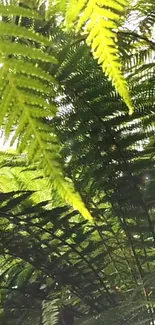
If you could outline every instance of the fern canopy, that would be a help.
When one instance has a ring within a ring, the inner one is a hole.
[[[8,149],[0,151],[0,323],[6,325],[91,325],[123,325],[153,325],[155,321],[155,292],[154,287],[155,249],[155,171],[154,167],[155,147],[155,119],[154,115],[155,81],[154,75],[155,27],[154,2],[141,0],[128,2],[124,1],[53,1],[24,0],[20,1],[0,1],[0,120],[2,136]],[[134,113],[130,116],[128,112],[131,97],[134,104]],[[98,59],[103,68],[103,72],[94,57]],[[66,30],[66,24],[71,25],[71,31]],[[124,80],[120,58],[124,65]],[[86,43],[92,46],[93,56]],[[130,86],[130,97],[128,93],[127,82]]]

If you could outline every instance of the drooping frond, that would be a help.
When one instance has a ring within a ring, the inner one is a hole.
[[[82,29],[84,30],[84,34],[88,35],[86,39],[87,44],[91,46],[92,52],[95,59],[98,59],[98,63],[101,64],[103,70],[107,76],[111,79],[113,84],[117,90],[120,95],[124,100],[129,109],[130,115],[133,111],[133,108],[130,97],[128,89],[127,83],[123,75],[122,68],[121,60],[119,56],[119,52],[117,44],[117,34],[120,18],[124,13],[130,2],[122,0],[116,1],[92,0],[86,1],[88,0],[72,0],[68,2],[68,7],[66,15],[66,21],[67,25],[73,24],[77,19],[77,29],[78,31]]]
[[[91,219],[91,216],[81,199],[79,194],[75,192],[73,184],[65,179],[63,173],[63,169],[60,162],[59,143],[52,126],[52,121],[53,117],[56,113],[57,109],[54,103],[54,99],[57,87],[55,79],[48,73],[44,67],[46,64],[53,64],[57,63],[56,58],[48,53],[47,47],[51,46],[51,40],[35,32],[35,30],[17,25],[13,22],[8,23],[0,21],[0,51],[1,55],[0,60],[2,66],[0,72],[1,79],[0,84],[1,99],[0,102],[0,124],[4,126],[6,139],[13,133],[12,143],[18,139],[18,148],[19,152],[26,152],[30,161],[38,162],[49,181],[50,186],[53,186],[58,191],[62,198],[79,210],[84,217]],[[33,14],[30,15],[30,10],[17,8],[12,6],[5,7],[3,11],[1,6],[1,11],[11,16],[17,14],[25,17],[27,12],[27,17],[33,16]],[[38,17],[34,12],[34,17]]]

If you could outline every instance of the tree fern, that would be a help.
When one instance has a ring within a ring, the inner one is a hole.
[[[81,30],[84,26],[84,34],[88,35],[86,39],[87,44],[91,45],[92,51],[94,58],[98,59],[98,63],[101,64],[103,70],[107,76],[111,79],[113,84],[122,98],[123,98],[126,104],[129,108],[130,115],[133,111],[133,108],[130,97],[127,84],[123,75],[122,70],[122,66],[121,61],[119,57],[119,52],[117,44],[117,35],[118,25],[120,18],[124,13],[129,4],[129,2],[125,0],[114,1],[94,0],[80,0],[72,0],[68,2],[68,6],[66,16],[66,23],[69,27],[74,21],[78,20],[77,25],[77,31]]]
[[[155,154],[154,137],[154,90],[153,63],[149,64],[147,57],[137,64],[136,58],[132,56],[130,66],[133,73],[131,79],[138,111],[131,116],[126,115],[126,108],[107,79],[91,56],[83,41],[78,44],[74,38],[67,41],[58,36],[58,57],[59,65],[47,64],[43,60],[31,59],[31,55],[6,57],[5,64],[1,70],[2,76],[0,84],[2,94],[10,104],[4,117],[4,127],[8,135],[12,130],[19,141],[19,148],[24,151],[23,136],[27,144],[29,160],[40,163],[40,177],[43,167],[52,183],[54,179],[49,175],[48,152],[53,162],[52,152],[58,147],[63,155],[66,165],[67,175],[75,180],[76,187],[80,189],[97,222],[93,225],[87,221],[80,222],[77,212],[58,206],[54,209],[43,205],[47,202],[35,205],[28,193],[13,193],[14,187],[7,193],[0,193],[1,206],[0,211],[1,218],[0,241],[1,257],[0,262],[2,273],[0,284],[6,288],[2,296],[4,310],[7,316],[6,321],[1,320],[1,324],[40,324],[28,316],[34,314],[35,307],[40,317],[41,306],[46,302],[44,320],[50,322],[52,308],[48,298],[50,293],[61,300],[63,306],[78,309],[85,315],[76,324],[136,324],[154,325],[154,302],[155,292],[154,288],[155,204],[154,197],[155,181],[154,158]],[[20,45],[33,48],[36,41],[20,37]],[[24,178],[17,176],[23,190],[28,185]],[[55,91],[59,109],[59,116],[54,117],[55,111]],[[19,313],[19,306],[29,308],[25,313],[26,321],[22,319],[24,313]],[[37,173],[32,170],[30,188],[35,190],[35,184],[31,185]],[[39,148],[38,142],[49,145],[36,153],[34,148]],[[44,52],[47,46],[36,42],[38,49]],[[21,107],[22,102],[27,121],[23,122]],[[60,136],[62,147],[57,141],[55,130]],[[58,173],[58,182],[62,175],[58,157],[56,162],[60,168],[60,178]],[[23,124],[21,133],[19,125],[19,118]],[[46,183],[38,180],[40,188]],[[19,106],[19,114],[17,119],[16,105]],[[24,170],[24,174],[28,181],[28,174]],[[50,73],[58,80],[51,79]],[[133,39],[135,46],[139,44]],[[50,72],[46,74],[46,67]],[[19,36],[15,36],[17,42]],[[32,132],[32,126],[36,131]],[[11,121],[9,126],[8,117]],[[44,153],[45,159],[41,158]],[[56,32],[53,38],[57,37]]]
[[[0,44],[1,62],[3,66],[0,71],[1,78],[0,85],[1,98],[0,105],[0,124],[4,126],[6,138],[8,138],[14,129],[14,134],[12,143],[18,139],[18,149],[20,153],[26,150],[30,161],[38,161],[45,174],[49,181],[49,185],[54,187],[65,200],[81,212],[84,217],[91,219],[91,216],[81,199],[79,194],[75,192],[73,184],[65,179],[60,162],[60,157],[59,153],[60,145],[53,128],[50,122],[56,113],[57,109],[53,102],[55,97],[56,81],[40,65],[40,61],[42,64],[49,63],[54,64],[58,62],[55,57],[48,54],[46,50],[51,43],[51,41],[43,36],[38,34],[34,31],[11,23],[0,22]],[[17,13],[23,15],[23,9],[12,7],[7,6],[7,15],[11,15]],[[26,16],[26,9],[24,9],[24,16]],[[30,11],[28,10],[28,17],[30,17]],[[1,6],[1,11],[5,12]]]

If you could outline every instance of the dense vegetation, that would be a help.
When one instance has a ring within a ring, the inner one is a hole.
[[[155,293],[154,280],[155,256],[155,200],[154,196],[155,182],[155,117],[154,113],[155,85],[155,3],[150,0],[129,1],[125,0],[65,0],[61,1],[13,0],[2,0],[0,6],[0,125],[6,141],[9,139],[16,149],[0,151],[0,323],[4,325],[74,325],[82,324],[95,325],[154,324]]]

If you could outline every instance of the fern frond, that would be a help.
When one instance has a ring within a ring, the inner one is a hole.
[[[42,324],[45,325],[54,325],[58,324],[59,314],[59,308],[58,304],[59,300],[57,299],[52,300],[54,301],[43,301],[42,306]]]
[[[101,64],[103,70],[107,76],[111,79],[114,86],[129,108],[129,113],[132,114],[133,110],[133,106],[131,100],[127,84],[122,72],[122,66],[121,61],[119,57],[119,52],[117,44],[117,37],[118,23],[120,19],[120,15],[123,15],[128,5],[128,1],[124,0],[114,1],[110,0],[105,2],[104,0],[91,0],[87,1],[83,0],[80,1],[76,0],[71,0],[68,5],[68,9],[66,15],[66,21],[67,25],[71,25],[75,20],[78,20],[77,27],[78,31],[84,28],[84,33],[88,34],[86,41],[88,45],[91,45],[93,55],[95,59],[98,59],[98,63]]]
[[[65,180],[60,163],[59,148],[58,140],[54,134],[48,120],[54,116],[56,112],[56,107],[53,105],[47,102],[47,98],[52,95],[53,83],[53,78],[49,81],[50,77],[47,73],[46,83],[41,79],[34,79],[30,72],[30,64],[26,70],[27,64],[25,61],[24,71],[27,72],[27,76],[16,74],[16,70],[12,71],[9,68],[9,63],[7,62],[8,73],[6,86],[2,93],[0,121],[1,125],[5,119],[5,137],[8,138],[14,126],[15,130],[12,140],[12,144],[16,140],[18,140],[18,148],[19,152],[27,151],[28,157],[30,161],[38,161],[45,174],[48,178],[50,186],[52,185],[59,193],[63,199],[64,199],[76,209],[78,209],[83,216],[88,219],[92,219],[90,214],[81,199],[79,194],[75,192],[73,184]],[[4,62],[4,67],[0,70],[6,69]],[[32,73],[34,73],[34,69],[32,69]],[[43,74],[44,80],[46,76]],[[11,62],[11,67],[12,65],[13,59]]]
[[[3,63],[3,67],[0,71],[1,77],[0,85],[1,97],[0,106],[1,110],[0,115],[0,124],[4,126],[6,140],[14,130],[12,140],[12,144],[18,140],[18,148],[19,152],[26,151],[30,161],[38,163],[44,171],[44,175],[48,178],[49,185],[54,187],[64,199],[81,213],[85,218],[92,219],[90,214],[86,208],[79,194],[75,192],[73,184],[67,181],[63,173],[63,169],[60,163],[60,153],[59,155],[60,146],[50,122],[56,113],[57,109],[52,100],[55,95],[55,86],[56,82],[54,78],[39,65],[41,60],[45,67],[46,62],[54,64],[57,63],[57,59],[45,51],[47,47],[51,45],[51,40],[37,33],[32,29],[27,28],[11,23],[0,22],[0,46],[1,60]],[[22,15],[26,16],[27,9],[16,11],[14,7],[11,13],[11,6],[7,6],[7,15],[14,15],[15,12]],[[27,16],[30,16],[29,9]],[[13,35],[16,39],[11,39]]]

